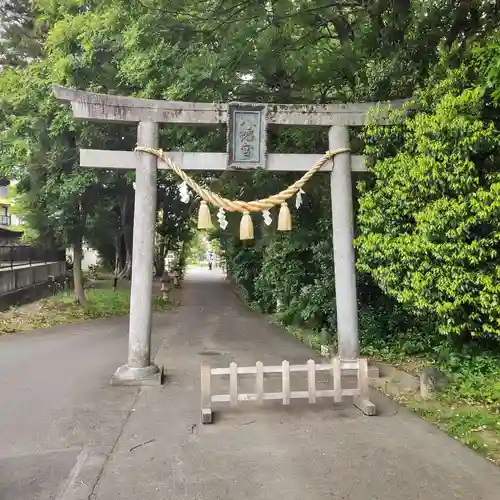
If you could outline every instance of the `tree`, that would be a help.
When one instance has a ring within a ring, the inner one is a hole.
[[[447,73],[446,79],[429,82],[428,86],[419,91],[405,118],[398,112],[392,117],[400,123],[392,127],[369,126],[366,130],[367,152],[377,160],[372,170],[375,181],[363,185],[360,204],[358,248],[360,269],[370,273],[383,291],[417,311],[435,317],[441,333],[459,335],[463,340],[475,336],[500,335],[498,255],[500,236],[500,172],[497,165],[500,158],[500,136],[492,121],[485,116],[486,104],[482,90],[475,83],[465,66]]]
[[[159,209],[156,227],[156,234],[155,267],[157,276],[163,275],[165,268],[165,258],[170,251],[175,251],[180,252],[182,243],[189,241],[191,234],[193,205],[192,201],[188,203],[183,203],[180,198],[178,187],[179,181],[175,174],[166,172],[159,175],[158,196],[158,205]]]
[[[44,25],[46,32],[40,61],[31,62],[27,73],[14,72],[0,75],[9,97],[4,100],[10,108],[1,118],[5,149],[4,168],[24,164],[29,175],[21,173],[22,186],[32,205],[31,219],[43,237],[54,231],[61,242],[79,240],[80,235],[68,234],[63,223],[76,221],[81,237],[93,240],[115,264],[118,272],[130,269],[132,248],[133,176],[100,171],[79,170],[76,153],[80,146],[132,150],[136,140],[130,128],[74,123],[69,113],[51,99],[49,82],[88,90],[163,99],[206,101],[241,100],[259,102],[329,102],[385,99],[410,96],[427,77],[445,47],[455,47],[457,60],[466,52],[469,42],[487,36],[500,20],[495,2],[418,1],[316,0],[279,0],[271,2],[256,0],[210,0],[201,3],[190,0],[129,1],[121,0],[36,0],[34,26]],[[283,285],[280,273],[267,273],[277,279],[271,283],[258,271],[261,264],[277,265],[265,247],[273,245],[289,258],[291,268],[306,268],[310,274],[298,276],[299,284],[325,304],[333,297],[333,272],[324,267],[331,255],[329,208],[326,179],[319,179],[308,188],[310,199],[298,213],[296,240],[290,242],[257,224],[255,247],[241,246],[231,225],[223,239],[229,266],[241,275],[257,301]],[[179,207],[174,182],[165,178],[159,184],[158,252],[156,258],[159,265],[168,247],[186,236],[187,212],[177,219]],[[259,198],[280,187],[295,177],[261,173],[202,177],[205,185],[219,187],[228,195]],[[166,149],[217,151],[225,149],[225,131],[166,126],[161,133],[161,145]],[[328,146],[325,134],[317,131],[285,130],[270,133],[269,151],[298,152],[325,151]],[[52,200],[63,210],[59,222],[47,215],[56,207]],[[317,307],[314,312],[320,324],[329,320]],[[299,307],[305,311],[308,303],[306,293]],[[24,79],[35,78],[23,87]]]
[[[7,0],[0,3],[0,65],[5,66],[17,67],[26,65],[31,61],[38,59],[42,54],[42,39],[44,32],[44,25],[37,25],[36,18],[36,10],[31,0],[23,0],[9,1]]]
[[[2,110],[0,136],[0,168],[3,175],[19,181],[17,188],[27,210],[25,219],[28,226],[37,229],[42,244],[57,242],[59,246],[72,246],[74,253],[74,276],[76,301],[85,304],[81,266],[83,240],[85,236],[87,217],[92,211],[100,189],[95,172],[76,168],[78,138],[81,134],[69,116],[69,111],[59,105],[51,95],[47,82],[46,68],[40,64],[17,70],[5,71],[0,79]]]

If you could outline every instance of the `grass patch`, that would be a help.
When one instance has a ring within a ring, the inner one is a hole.
[[[430,399],[422,399],[419,394],[404,390],[396,396],[385,390],[382,384],[378,388],[423,418],[435,424],[448,434],[500,466],[500,345],[495,341],[482,339],[466,345],[461,345],[454,340],[438,334],[431,321],[412,317],[404,310],[387,308],[381,309],[365,308],[360,311],[360,342],[363,355],[376,361],[383,361],[413,375],[419,375],[426,366],[435,366],[445,373],[448,379],[448,385],[444,391],[436,394]],[[269,317],[272,323],[280,325],[297,339],[318,351],[322,348],[321,334],[298,326],[284,325],[277,314]],[[335,351],[335,340],[328,346]]]
[[[448,434],[500,466],[500,339],[489,338],[477,339],[467,344],[460,344],[457,338],[446,337],[439,334],[432,319],[428,317],[416,316],[399,304],[382,296],[382,300],[371,300],[375,305],[362,304],[359,315],[360,341],[362,355],[373,360],[385,362],[413,375],[419,375],[426,366],[435,366],[445,373],[449,383],[443,392],[435,394],[432,399],[422,399],[419,394],[400,387],[393,391],[381,384],[377,388],[425,419],[435,424]],[[278,314],[267,316],[271,323],[279,325],[300,341],[320,352],[324,337],[330,337],[296,324],[290,325],[290,313],[288,317]],[[248,302],[248,296],[241,287],[233,286],[244,302]],[[328,344],[332,352],[336,352],[336,341],[334,337]],[[249,303],[253,310],[263,312],[255,303]]]
[[[278,316],[274,315],[269,315],[268,318],[271,323],[279,326],[286,330],[290,334],[298,340],[316,351],[320,352],[322,343],[320,334],[317,333],[312,330],[290,325],[284,325],[280,320]]]
[[[500,344],[493,338],[476,339],[468,344],[460,344],[458,339],[439,335],[431,319],[414,317],[398,306],[377,309],[365,308],[360,312],[360,326],[362,354],[373,359],[386,362],[414,375],[419,375],[425,366],[435,366],[445,374],[448,380],[448,386],[443,391],[434,395],[432,399],[423,399],[417,394],[406,394],[397,400],[427,420],[434,423],[451,436],[475,450],[500,466]]]
[[[490,408],[480,405],[468,406],[459,401],[454,404],[450,401],[442,400],[439,395],[437,400],[424,400],[414,397],[402,402],[409,408],[427,420],[434,423],[440,428],[464,444],[475,450],[496,464],[500,466],[500,414],[498,409]]]
[[[84,308],[75,303],[73,294],[62,293],[19,308],[13,308],[6,312],[0,314],[0,335],[24,332],[36,329],[94,319],[127,315],[129,312],[130,290],[94,289],[86,291],[87,304]],[[173,302],[165,302],[159,297],[153,297],[153,311],[160,311],[169,310],[173,307]]]

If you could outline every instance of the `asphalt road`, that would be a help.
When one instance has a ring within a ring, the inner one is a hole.
[[[303,364],[311,357],[318,359],[315,353],[260,315],[243,306],[218,271],[198,270],[187,277],[182,305],[177,312],[177,321],[164,327],[164,339],[155,359],[166,367],[167,383],[163,389],[148,388],[141,393],[94,491],[96,500],[275,500],[279,498],[295,500],[498,500],[500,496],[500,469],[429,424],[373,391],[370,397],[377,406],[379,415],[367,418],[348,402],[333,406],[331,399],[324,398],[311,406],[307,401],[293,400],[291,406],[284,406],[280,400],[259,407],[248,401],[232,412],[225,403],[215,407],[214,424],[200,425],[200,363],[209,362],[212,366],[227,367],[232,360],[240,366],[251,366],[260,360],[266,365],[278,365],[285,359],[294,364]],[[228,394],[228,376],[213,377],[212,388],[215,394]],[[265,376],[265,391],[280,392],[281,376]],[[255,378],[251,375],[238,379],[239,392],[253,392]],[[307,380],[299,377],[290,383],[297,390],[307,390]]]
[[[0,500],[48,500],[64,498],[64,491],[72,473],[84,463],[97,472],[114,445],[130,412],[138,393],[138,388],[109,386],[109,380],[115,369],[126,361],[128,318],[117,318],[82,324],[77,324],[29,333],[0,337]],[[159,335],[154,335],[157,349]]]
[[[184,296],[179,310],[154,317],[153,351],[160,345],[155,359],[166,367],[167,381],[165,387],[114,387],[107,385],[114,370],[127,359],[127,318],[113,319],[0,338],[0,500],[274,500],[281,497],[290,500],[499,500],[500,469],[422,420],[375,392],[370,396],[380,411],[377,417],[365,417],[348,403],[334,406],[328,399],[313,405],[298,401],[286,408],[279,401],[259,408],[249,402],[233,412],[223,405],[217,408],[213,425],[200,425],[199,366],[205,360],[213,366],[227,366],[233,360],[242,366],[254,365],[256,361],[277,365],[284,359],[300,364],[316,354],[256,313],[243,306],[219,273],[199,269],[184,282]],[[279,390],[280,380],[265,379],[266,390]],[[240,390],[250,393],[254,379],[241,380]],[[228,380],[223,378],[213,386],[215,391],[227,391]]]

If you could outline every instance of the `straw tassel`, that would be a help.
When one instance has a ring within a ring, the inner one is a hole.
[[[250,240],[254,239],[254,231],[252,219],[249,212],[244,212],[240,224],[240,240]]]
[[[279,213],[278,224],[278,231],[291,231],[292,225],[291,214],[287,203],[283,202],[280,209]]]
[[[198,229],[213,229],[213,224],[212,224],[210,211],[208,205],[206,201],[202,200],[200,204],[198,216]]]

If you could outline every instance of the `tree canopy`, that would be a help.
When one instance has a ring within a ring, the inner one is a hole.
[[[73,121],[70,110],[56,102],[49,86],[54,83],[92,91],[170,100],[317,103],[415,98],[407,118],[397,125],[352,131],[353,150],[370,154],[374,168],[355,195],[358,204],[359,300],[396,300],[412,311],[435,315],[442,333],[498,333],[493,305],[498,295],[496,280],[496,185],[497,125],[496,101],[500,93],[499,9],[496,1],[417,0],[275,0],[269,3],[258,0],[99,0],[36,0],[32,2],[5,2],[0,10],[2,72],[0,76],[0,176],[18,180],[18,191],[26,211],[26,223],[38,234],[40,243],[72,246],[78,256],[84,240],[96,247],[118,274],[130,273],[134,206],[133,174],[79,168],[79,147],[130,150],[137,144],[133,128]],[[230,271],[248,298],[267,311],[274,311],[279,298],[283,319],[333,333],[335,322],[329,179],[321,173],[308,187],[302,208],[294,211],[295,231],[285,236],[257,222],[254,245],[241,245],[232,221],[226,231],[217,231]],[[192,206],[181,204],[175,177],[164,171],[159,175],[156,262],[159,273],[168,250],[180,250],[191,234]],[[221,176],[203,175],[201,181],[228,196],[260,198],[296,179],[293,174],[225,172]],[[165,126],[160,132],[163,149],[194,151],[224,151],[225,129]],[[324,152],[328,147],[326,130],[270,129],[268,149],[272,152]]]

